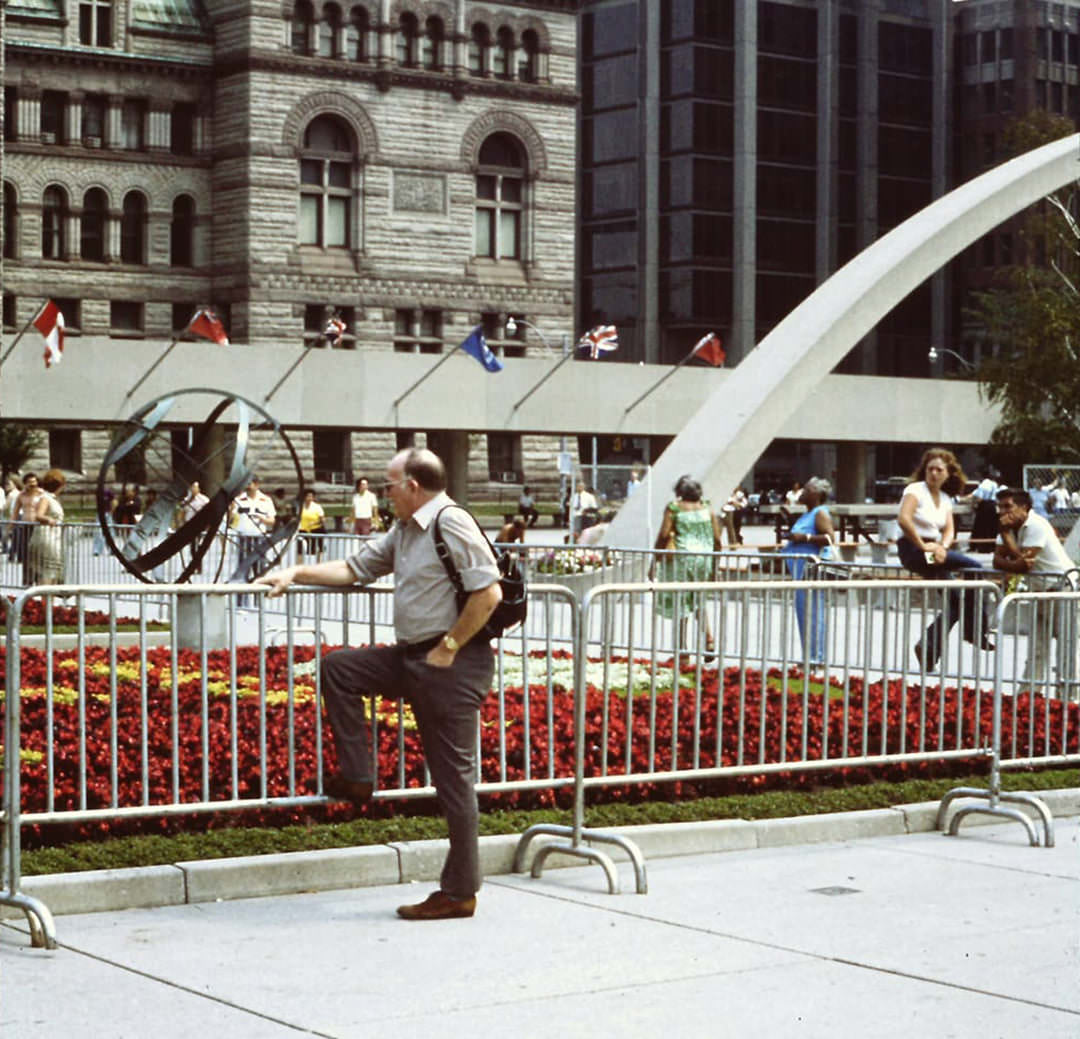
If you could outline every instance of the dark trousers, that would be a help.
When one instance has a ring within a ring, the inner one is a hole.
[[[924,660],[928,667],[936,663],[942,653],[944,636],[963,617],[963,638],[976,645],[986,633],[974,589],[951,591],[946,592],[948,626],[940,613],[927,629],[922,642]],[[979,561],[960,552],[948,550],[944,564],[929,564],[921,551],[905,536],[897,541],[898,556],[902,566],[911,572],[931,580],[952,579],[954,570],[983,569]]]
[[[322,691],[334,736],[340,771],[344,778],[355,781],[374,781],[377,775],[363,700],[378,694],[406,699],[413,709],[429,771],[448,823],[450,848],[441,875],[441,890],[460,899],[474,895],[481,885],[478,836],[478,805],[475,791],[477,726],[480,706],[490,690],[494,660],[489,643],[480,638],[463,646],[450,669],[435,668],[424,662],[430,643],[416,648],[403,645],[340,650],[324,657],[321,665]]]

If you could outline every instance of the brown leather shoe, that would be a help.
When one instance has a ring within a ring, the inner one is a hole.
[[[413,905],[398,906],[397,912],[400,917],[409,920],[431,920],[473,917],[476,906],[476,896],[463,899],[456,899],[440,890],[432,893],[424,902]]]
[[[324,792],[329,799],[349,802],[358,808],[370,802],[373,795],[373,783],[369,781],[351,781],[338,774],[326,778],[324,786]]]

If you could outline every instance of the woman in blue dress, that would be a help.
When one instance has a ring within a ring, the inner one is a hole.
[[[831,484],[825,478],[813,477],[805,482],[798,500],[807,509],[791,525],[788,541],[780,548],[794,580],[803,580],[806,576],[808,558],[832,559],[833,552],[834,529],[830,514],[823,503],[831,490]],[[795,609],[804,658],[815,663],[824,663],[827,631],[823,593],[799,590],[795,592]]]
[[[683,475],[674,486],[675,499],[667,505],[655,548],[672,552],[661,559],[661,580],[667,582],[708,581],[712,575],[712,552],[721,545],[721,528],[707,501],[703,500],[701,484],[688,475]],[[701,596],[686,592],[662,592],[657,595],[657,608],[664,617],[679,619],[679,647],[687,648],[686,634],[688,617],[696,612],[705,638],[706,660],[714,648],[706,601]],[[682,665],[689,661],[684,653],[679,660]]]

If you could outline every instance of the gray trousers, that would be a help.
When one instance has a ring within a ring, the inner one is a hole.
[[[441,890],[460,899],[474,895],[481,885],[478,838],[478,807],[474,784],[479,707],[489,693],[494,664],[490,646],[482,637],[463,646],[450,669],[434,668],[425,662],[428,647],[391,646],[341,650],[327,655],[321,663],[322,690],[335,740],[340,772],[349,781],[373,781],[376,775],[363,699],[378,694],[406,699],[412,707],[423,746],[427,766],[448,823],[450,848],[441,875]]]

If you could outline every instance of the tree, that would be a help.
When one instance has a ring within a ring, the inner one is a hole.
[[[11,473],[20,471],[31,456],[42,446],[44,439],[40,432],[23,425],[9,422],[0,422],[0,479]]]
[[[984,357],[976,372],[984,399],[1001,407],[1002,415],[991,442],[1007,454],[1040,461],[1080,462],[1080,228],[1074,215],[1078,209],[1078,184],[1067,191],[1050,197],[1027,211],[1019,234],[1018,265],[1000,270],[990,290],[976,293],[970,314],[985,341]],[[1008,153],[1017,154],[1076,132],[1071,120],[1038,110],[1011,124],[1002,137]]]

